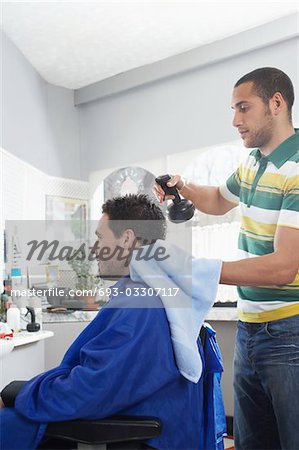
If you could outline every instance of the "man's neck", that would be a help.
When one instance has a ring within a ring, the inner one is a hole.
[[[261,147],[260,148],[261,151],[263,155],[267,156],[271,154],[277,147],[287,139],[292,136],[295,132],[293,125],[288,125],[290,126],[284,127],[280,130],[278,130],[274,133],[272,138],[265,146]]]
[[[129,269],[127,269],[121,274],[105,275],[101,275],[101,279],[109,281],[117,282],[124,278],[128,278],[130,277],[130,273]]]

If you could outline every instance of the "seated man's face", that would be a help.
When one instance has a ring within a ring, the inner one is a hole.
[[[103,279],[118,279],[128,274],[130,269],[125,265],[126,257],[129,253],[134,237],[132,230],[126,230],[118,239],[108,225],[110,220],[108,214],[103,214],[98,224],[96,232],[97,238],[95,252],[98,261],[99,273]]]

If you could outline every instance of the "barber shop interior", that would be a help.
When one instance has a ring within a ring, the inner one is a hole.
[[[1,16],[0,285],[0,450],[64,449],[98,450],[147,449],[172,450],[299,450],[299,107],[299,8],[297,2],[245,1],[231,2],[189,1],[1,2]]]

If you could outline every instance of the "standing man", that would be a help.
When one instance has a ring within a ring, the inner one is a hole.
[[[275,68],[266,67],[255,70],[242,77],[234,86],[232,98],[232,108],[234,112],[233,126],[237,128],[246,147],[255,148],[222,187],[200,186],[184,181],[177,175],[170,180],[168,186],[176,186],[182,196],[192,201],[199,210],[207,214],[222,215],[238,205],[241,210],[241,223],[239,247],[243,260],[223,263],[221,284],[237,285],[239,294],[238,310],[239,318],[234,361],[234,390],[235,420],[234,427],[236,450],[253,450],[277,449],[292,450],[299,449],[299,230],[299,133],[292,125],[292,108],[294,101],[294,89],[291,81],[285,73]],[[157,184],[154,189],[160,201],[169,198]]]

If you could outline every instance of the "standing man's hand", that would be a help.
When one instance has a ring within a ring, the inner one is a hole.
[[[156,183],[155,184],[153,190],[154,193],[160,203],[164,203],[162,202],[169,199],[173,199],[176,198],[172,195],[165,195],[165,193],[161,186]],[[167,184],[170,188],[175,186],[178,190],[182,189],[184,185],[184,181],[182,180],[180,175],[175,175],[169,180]]]
[[[5,408],[5,406],[3,402],[1,396],[0,398],[0,409]]]

